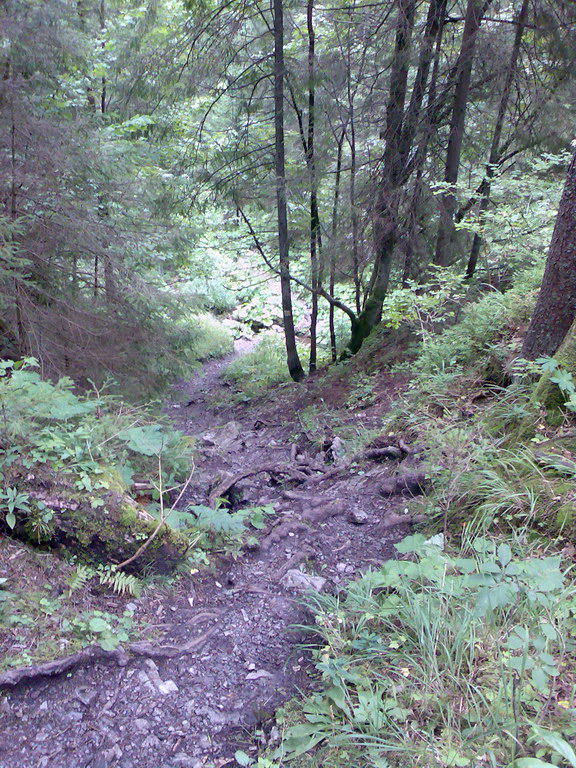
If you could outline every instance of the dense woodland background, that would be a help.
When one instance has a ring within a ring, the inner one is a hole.
[[[1,158],[2,168],[2,352],[10,357],[36,356],[46,376],[70,375],[81,383],[110,375],[130,390],[155,390],[201,356],[213,326],[198,315],[207,311],[223,314],[243,304],[248,321],[284,324],[293,376],[302,377],[292,329],[290,287],[296,306],[296,327],[311,369],[349,348],[354,352],[381,316],[384,299],[403,287],[418,293],[447,284],[455,276],[465,276],[469,290],[504,289],[519,271],[542,262],[568,160],[574,124],[574,5],[570,2],[421,2],[417,1],[287,6],[242,2],[217,5],[189,2],[2,2]],[[279,307],[276,272],[282,272],[284,311]],[[286,222],[276,210],[276,192],[287,204]]]
[[[307,596],[322,649],[316,653],[317,693],[278,716],[283,735],[271,749],[237,753],[238,766],[313,768],[401,768],[406,765],[576,768],[576,592],[574,574],[576,523],[576,153],[576,2],[567,0],[220,0],[0,0],[0,617],[1,675],[92,643],[111,651],[146,628],[115,604],[105,613],[93,607],[103,588],[132,600],[180,567],[193,577],[217,555],[239,560],[269,523],[275,506],[237,505],[225,470],[210,479],[205,499],[190,498],[196,473],[214,473],[194,428],[177,432],[165,412],[226,413],[233,436],[224,454],[247,465],[258,456],[239,452],[243,430],[271,429],[269,443],[309,462],[291,470],[260,468],[279,499],[289,483],[370,476],[376,460],[392,476],[371,497],[398,499],[402,525],[419,524],[421,532],[396,545],[400,557],[350,583],[346,593]],[[211,370],[209,399],[179,403],[171,384],[187,380],[208,360],[230,356]],[[52,551],[61,590],[47,602],[37,550]],[[12,564],[12,548],[23,543],[27,567]]]

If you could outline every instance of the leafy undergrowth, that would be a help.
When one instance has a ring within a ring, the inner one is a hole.
[[[65,378],[55,383],[43,381],[32,358],[22,363],[3,362],[0,371],[0,642],[2,666],[19,666],[65,655],[94,642],[111,649],[124,642],[138,629],[127,604],[166,577],[205,565],[216,551],[236,556],[273,511],[270,507],[246,510],[234,514],[202,507],[175,508],[193,467],[193,443],[160,419],[153,408],[129,406],[118,398],[101,392],[75,393],[72,381]]]
[[[283,733],[277,750],[259,758],[261,768],[292,765],[296,768],[383,768],[389,766],[507,766],[541,768],[546,765],[576,766],[576,583],[574,576],[576,521],[576,442],[573,429],[573,382],[570,373],[545,360],[531,366],[519,361],[522,330],[531,312],[539,275],[527,273],[508,294],[490,293],[461,311],[459,322],[439,334],[421,325],[417,356],[395,368],[412,379],[381,426],[417,446],[433,488],[428,497],[407,502],[427,519],[423,531],[398,545],[402,560],[388,563],[348,586],[346,594],[313,596],[308,602],[315,615],[315,661],[320,680],[318,692],[304,701],[295,701],[277,717]],[[354,410],[375,401],[375,368],[366,367],[347,396]],[[554,414],[535,395],[540,375],[553,370],[552,383],[560,390]],[[305,427],[328,415],[317,406],[304,413]],[[249,764],[247,756],[237,754],[239,764]]]
[[[82,567],[64,560],[49,552],[41,552],[6,538],[0,538],[0,643],[0,669],[24,666],[70,654],[91,643],[98,643],[109,649],[127,641],[141,626],[134,616],[133,591],[138,594],[141,585],[134,580],[128,581],[121,595],[110,588],[110,584],[100,584],[100,578],[92,577]]]
[[[270,392],[271,388],[280,385],[289,387],[292,383],[286,365],[285,349],[283,339],[279,334],[272,331],[262,333],[257,343],[252,351],[238,358],[228,365],[224,374],[224,379],[231,384],[234,390],[234,396],[237,402],[248,402],[255,399],[260,399]]]
[[[290,726],[274,759],[289,759],[302,766],[382,766],[416,764],[445,766],[506,765],[531,751],[530,743],[540,728],[559,731],[568,742],[576,737],[575,711],[576,589],[567,570],[569,563],[556,553],[484,537],[463,541],[461,546],[444,551],[443,535],[428,540],[417,534],[396,546],[406,560],[391,561],[352,584],[344,597],[318,595],[308,601],[316,616],[315,631],[320,638],[320,646],[315,652],[316,666],[323,680],[323,690],[302,704],[303,722]],[[304,759],[303,755],[318,744],[315,755]]]

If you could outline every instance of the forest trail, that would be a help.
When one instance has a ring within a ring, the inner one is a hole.
[[[314,585],[333,592],[367,568],[394,556],[393,543],[407,534],[407,524],[393,524],[400,497],[384,499],[379,486],[397,469],[395,463],[366,462],[355,468],[321,463],[313,445],[302,451],[302,432],[292,400],[250,406],[230,404],[229,390],[220,377],[227,360],[212,361],[189,382],[176,388],[179,401],[168,406],[177,426],[198,439],[198,465],[186,493],[188,503],[206,504],[217,477],[234,476],[251,469],[267,466],[281,469],[248,477],[233,486],[235,503],[258,505],[273,502],[276,512],[261,536],[259,546],[236,557],[221,557],[213,568],[182,578],[174,588],[155,590],[134,601],[136,616],[151,625],[150,643],[190,648],[174,657],[146,655],[131,657],[127,663],[97,662],[58,677],[41,679],[5,691],[0,701],[0,768],[219,768],[236,765],[232,754],[240,747],[253,755],[258,743],[275,738],[275,730],[263,727],[277,706],[310,685],[308,655],[300,647],[305,635],[291,627],[311,620],[297,599],[308,582],[299,569],[322,579]],[[248,350],[250,342],[237,342],[236,355]]]

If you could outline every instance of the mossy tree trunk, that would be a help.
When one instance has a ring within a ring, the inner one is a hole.
[[[570,165],[555,225],[540,293],[524,342],[522,353],[525,358],[532,360],[544,356],[553,356],[559,349],[567,335],[573,335],[573,322],[576,316],[576,152]]]

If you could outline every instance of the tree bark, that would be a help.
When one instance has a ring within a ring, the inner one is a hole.
[[[501,97],[491,145],[488,163],[486,169],[486,175],[482,185],[482,194],[479,209],[479,225],[483,225],[490,202],[491,184],[497,166],[500,161],[501,149],[501,139],[512,86],[517,70],[522,40],[528,15],[529,0],[523,0],[516,22],[516,31],[511,56]],[[477,231],[474,236],[466,272],[466,279],[469,280],[473,277],[482,245],[482,235]]]
[[[522,348],[522,355],[527,359],[533,360],[539,357],[555,355],[576,317],[576,151],[570,165],[553,233],[541,289]]]
[[[315,131],[315,38],[313,14],[314,10],[314,0],[308,0],[307,5],[308,61],[308,120],[307,143],[307,164],[310,177],[310,248],[312,299],[310,327],[310,349],[309,370],[310,374],[317,369],[317,329],[318,307],[318,289],[321,282],[319,258],[320,232],[320,225],[318,205],[318,195],[314,147]]]
[[[416,0],[398,0],[395,48],[391,68],[389,94],[386,112],[385,145],[382,164],[382,171],[376,192],[376,200],[373,211],[373,235],[375,258],[366,302],[353,327],[348,349],[353,354],[358,351],[374,326],[380,321],[383,302],[388,288],[393,253],[398,237],[398,219],[400,200],[400,185],[403,177],[402,150],[402,130],[407,92],[412,34],[415,20]]]
[[[329,290],[329,295],[334,299],[336,272],[336,245],[338,230],[338,224],[339,204],[343,146],[346,130],[344,126],[337,142],[337,151],[336,168],[332,217],[332,245],[330,253]],[[337,346],[335,328],[335,309],[334,304],[329,303],[329,331],[332,362],[335,362],[337,358]]]
[[[285,75],[284,54],[284,37],[283,0],[274,0],[274,107],[275,129],[275,163],[280,275],[284,333],[287,355],[287,363],[290,375],[294,381],[301,381],[306,377],[298,355],[296,343],[292,304],[287,209],[285,164],[284,115],[284,79]]]
[[[462,41],[456,66],[456,77],[450,125],[444,179],[447,187],[440,197],[440,220],[436,244],[434,263],[443,267],[451,262],[454,233],[454,217],[457,205],[455,186],[458,180],[462,146],[465,129],[465,122],[477,37],[484,14],[490,4],[490,0],[468,0]]]

